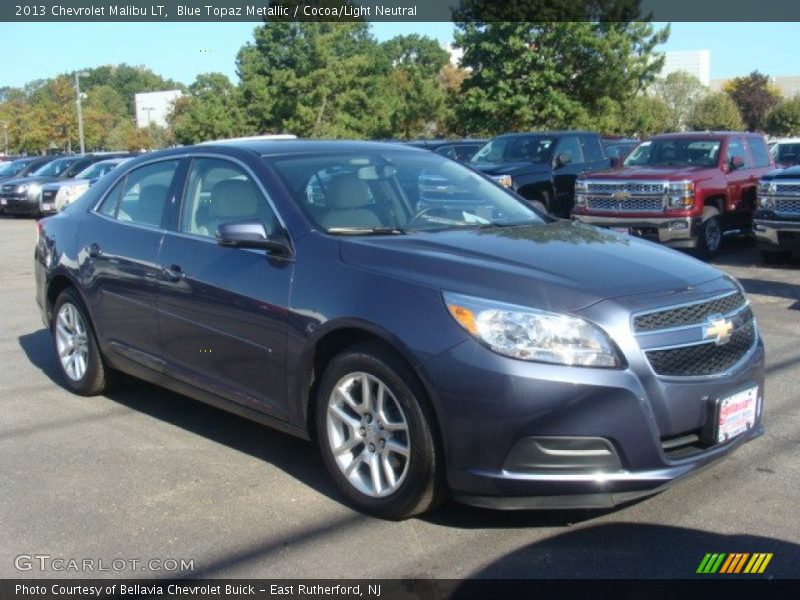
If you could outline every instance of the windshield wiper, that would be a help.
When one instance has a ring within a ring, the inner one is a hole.
[[[327,232],[332,234],[347,235],[401,235],[409,233],[405,229],[390,227],[374,227],[370,228],[354,227],[333,227],[327,229]]]

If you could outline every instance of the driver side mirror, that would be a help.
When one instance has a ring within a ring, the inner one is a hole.
[[[571,163],[572,161],[572,157],[570,153],[565,152],[557,155],[555,159],[555,165],[558,169],[558,167],[562,167]]]
[[[732,171],[744,167],[744,159],[740,156],[732,156],[729,162],[729,170]]]
[[[268,235],[263,223],[258,220],[247,220],[245,221],[235,221],[223,223],[218,226],[216,238],[218,245],[241,248],[252,248],[265,250],[270,254],[280,256],[287,256],[291,254],[291,248],[286,237],[282,234]]]

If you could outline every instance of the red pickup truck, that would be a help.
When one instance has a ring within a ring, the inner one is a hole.
[[[580,221],[618,230],[680,248],[694,248],[705,257],[714,256],[718,251],[724,234],[752,232],[752,220],[756,205],[756,188],[760,177],[774,167],[763,135],[735,132],[692,132],[658,135],[639,144],[626,159],[621,169],[589,174],[576,180],[573,217]]]

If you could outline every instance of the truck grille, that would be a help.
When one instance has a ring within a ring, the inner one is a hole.
[[[746,298],[739,291],[732,294],[706,302],[688,305],[642,315],[636,316],[634,320],[634,328],[635,332],[654,331],[702,323],[709,315],[716,314],[726,315],[742,307],[746,302]]]
[[[607,197],[589,197],[587,200],[587,206],[588,210],[601,211],[644,212],[661,212],[665,208],[661,198],[632,198],[618,201]]]
[[[778,213],[788,215],[800,215],[800,198],[795,199],[781,198],[777,198],[775,202],[775,211]],[[796,187],[800,188],[800,184]]]
[[[775,195],[787,195],[800,196],[800,183],[795,182],[791,183],[777,183],[776,188]]]
[[[722,373],[734,366],[745,356],[755,343],[757,336],[753,320],[733,333],[729,342],[723,345],[717,345],[713,342],[670,349],[647,351],[646,355],[653,369],[660,376],[688,377],[707,376]]]
[[[46,203],[53,202],[55,199],[58,190],[43,190],[42,195],[42,201]]]
[[[639,195],[661,195],[665,193],[666,189],[666,184],[662,182],[612,181],[587,181],[587,192],[590,194],[611,194],[615,192],[626,192]]]

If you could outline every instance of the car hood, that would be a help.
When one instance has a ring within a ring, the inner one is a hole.
[[[526,161],[519,162],[499,163],[482,162],[468,163],[474,168],[488,175],[518,175],[536,173],[548,173],[550,170],[548,165]]]
[[[61,179],[53,177],[19,177],[4,181],[3,180],[3,185],[14,185],[15,187],[22,184],[32,184],[30,183],[43,184],[58,181],[62,181]]]
[[[557,221],[548,224],[445,231],[392,236],[343,238],[340,247],[343,261],[354,266],[413,281],[439,289],[556,311],[575,311],[605,299],[642,293],[681,290],[722,276],[721,272],[697,260],[676,251],[618,233],[571,221]]]
[[[591,179],[609,179],[614,180],[618,179],[649,180],[665,180],[669,181],[696,180],[705,178],[712,175],[716,168],[714,167],[703,167],[699,166],[691,167],[678,167],[670,166],[660,167],[638,166],[630,166],[604,172],[602,174],[596,173],[591,174]]]
[[[74,178],[76,179],[57,179],[53,180],[49,183],[43,184],[43,189],[51,190],[55,189],[59,189],[62,187],[75,186],[83,184],[87,184],[91,185],[94,180],[81,178],[81,179]]]

